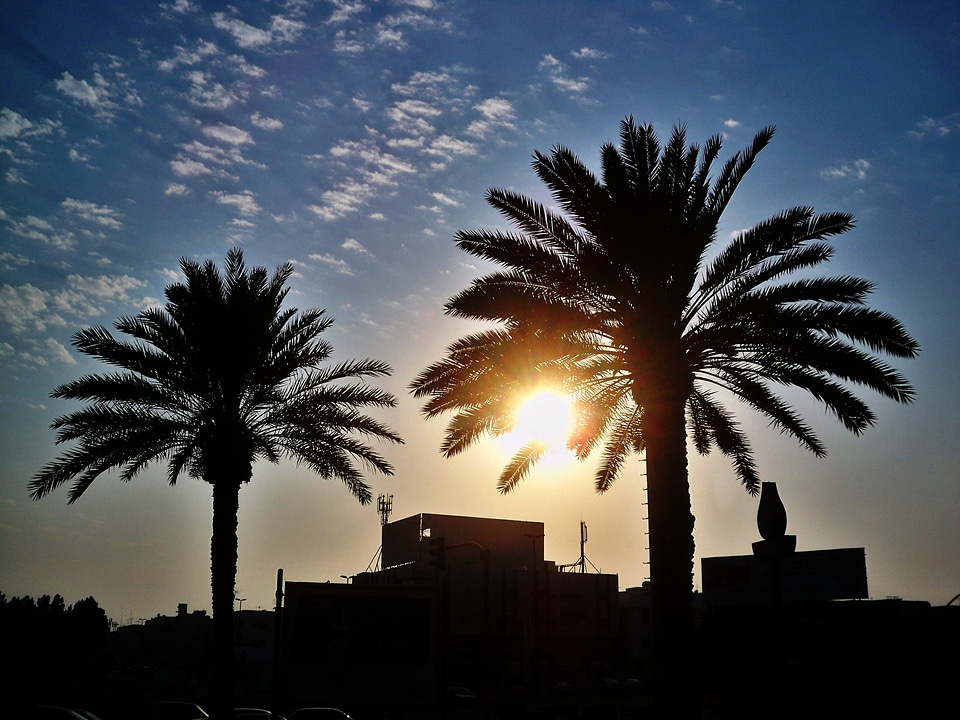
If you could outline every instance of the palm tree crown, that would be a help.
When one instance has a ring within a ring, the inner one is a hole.
[[[605,454],[596,478],[597,491],[608,490],[627,454],[644,451],[644,407],[683,401],[694,445],[704,455],[714,446],[730,457],[740,480],[752,495],[760,486],[747,438],[714,394],[716,389],[728,390],[819,456],[825,454],[824,445],[799,415],[770,385],[799,386],[824,404],[848,429],[858,434],[875,422],[874,413],[844,383],[860,384],[900,402],[910,402],[914,392],[904,377],[869,351],[913,358],[919,347],[894,317],[864,306],[873,284],[852,276],[781,281],[784,276],[816,266],[832,257],[833,249],[823,240],[853,228],[853,217],[842,213],[815,214],[811,207],[791,208],[741,233],[707,261],[715,242],[719,220],[737,185],[773,134],[773,127],[759,132],[751,146],[729,159],[713,180],[709,173],[721,147],[721,137],[711,138],[702,149],[686,145],[684,128],[676,128],[668,145],[662,148],[651,126],[637,126],[630,118],[621,124],[621,147],[602,147],[603,180],[599,180],[567,149],[559,146],[548,156],[536,152],[533,167],[566,215],[558,214],[521,195],[500,189],[489,190],[487,200],[521,232],[481,231],[457,232],[456,242],[464,251],[507,268],[481,278],[446,304],[448,315],[497,322],[500,327],[465,337],[449,347],[445,358],[423,371],[411,385],[416,396],[429,398],[423,411],[430,417],[453,411],[442,450],[447,456],[461,452],[486,432],[501,434],[512,427],[511,409],[518,394],[540,384],[561,384],[577,397],[581,424],[569,441],[582,458],[601,443]],[[528,471],[544,449],[532,444],[521,450],[500,476],[500,489],[508,492]]]
[[[237,558],[237,519],[240,486],[251,479],[253,463],[260,458],[276,463],[283,455],[305,464],[325,479],[338,478],[363,505],[371,501],[371,492],[357,466],[390,475],[394,468],[365,442],[367,438],[399,443],[403,440],[386,425],[359,411],[364,407],[394,407],[394,396],[364,383],[364,378],[389,375],[390,367],[370,359],[326,365],[333,348],[319,336],[333,321],[321,310],[282,309],[292,265],[283,265],[271,276],[260,266],[248,272],[240,249],[229,252],[222,275],[211,260],[201,265],[183,258],[180,265],[187,281],[166,287],[167,305],[115,321],[115,328],[133,341],[119,340],[103,327],[85,328],[72,338],[79,351],[119,369],[116,373],[89,375],[56,388],[53,397],[90,402],[88,406],[54,420],[58,443],[77,443],[39,471],[30,484],[31,496],[37,500],[70,481],[69,503],[74,503],[100,474],[115,468],[126,482],[153,463],[166,461],[170,485],[184,472],[213,485],[213,531],[211,543],[211,574],[215,653],[214,674],[214,717],[228,717],[233,707],[233,612]]]
[[[71,479],[69,502],[74,503],[100,474],[115,467],[122,481],[130,480],[154,461],[167,461],[167,478],[172,485],[183,472],[211,483],[223,476],[224,463],[248,465],[261,458],[275,463],[284,455],[306,464],[323,477],[340,479],[363,505],[371,501],[371,492],[355,464],[390,475],[393,467],[356,435],[397,442],[401,439],[385,425],[357,411],[362,406],[392,407],[394,396],[359,382],[339,383],[335,381],[389,375],[390,366],[375,360],[349,361],[325,367],[333,348],[319,336],[334,322],[321,310],[282,309],[292,265],[281,266],[271,278],[263,267],[247,272],[241,250],[232,250],[227,258],[225,278],[211,261],[200,265],[184,258],[180,263],[187,281],[166,288],[167,305],[117,320],[114,327],[135,342],[120,341],[102,326],[83,329],[73,337],[78,351],[121,369],[119,373],[86,376],[56,388],[51,396],[93,403],[54,421],[58,443],[76,441],[80,444],[46,466],[30,483],[31,496],[37,500]]]
[[[686,144],[685,128],[678,127],[663,147],[651,126],[622,121],[619,146],[603,145],[599,180],[568,148],[557,147],[548,155],[536,153],[532,165],[560,208],[554,211],[524,196],[507,190],[490,189],[486,199],[516,230],[459,231],[455,241],[465,252],[501,266],[449,300],[445,311],[453,316],[496,323],[496,327],[461,338],[410,384],[428,417],[452,413],[441,450],[448,456],[459,453],[484,435],[510,431],[516,398],[543,384],[564,389],[575,398],[580,419],[568,442],[581,459],[601,449],[595,488],[607,491],[630,453],[643,453],[646,464],[655,660],[667,685],[685,674],[694,546],[686,458],[687,438],[703,454],[715,447],[731,459],[741,483],[754,495],[760,481],[747,437],[716,391],[727,391],[770,419],[772,424],[820,456],[826,451],[818,436],[774,387],[796,387],[807,391],[855,434],[874,423],[875,416],[849,386],[860,385],[900,402],[910,402],[914,392],[903,376],[876,356],[881,353],[900,358],[914,357],[919,347],[895,318],[865,305],[872,283],[852,276],[813,278],[806,272],[832,257],[827,239],[850,230],[854,218],[844,213],[815,214],[811,207],[797,207],[778,213],[717,248],[717,225],[737,186],[775,132],[769,127],[710,176],[722,147],[719,135],[701,147]],[[506,465],[498,483],[502,492],[513,489],[545,451],[541,444],[529,443]]]

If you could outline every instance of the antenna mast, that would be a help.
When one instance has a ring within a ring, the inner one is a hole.
[[[380,516],[382,527],[389,521],[389,517],[392,511],[393,494],[386,495],[384,494],[379,494],[377,502],[377,511]]]

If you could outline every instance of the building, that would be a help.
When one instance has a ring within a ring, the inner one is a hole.
[[[428,514],[418,514],[382,526],[382,570],[354,575],[352,585],[287,582],[284,625],[285,676],[292,679],[288,692],[298,692],[297,673],[315,683],[332,666],[321,656],[335,653],[339,662],[355,656],[357,667],[380,668],[393,688],[391,698],[396,700],[398,661],[404,678],[412,667],[418,670],[400,685],[409,689],[411,702],[442,687],[465,686],[477,689],[598,679],[612,674],[619,649],[618,576],[609,574],[570,572],[543,557],[544,524],[535,522]],[[430,683],[415,684],[414,675],[430,678]],[[366,673],[367,686],[378,684]]]

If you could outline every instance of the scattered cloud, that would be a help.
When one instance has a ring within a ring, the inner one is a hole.
[[[907,132],[909,135],[919,140],[929,136],[936,137],[945,137],[955,130],[960,129],[960,124],[958,116],[953,116],[943,120],[937,120],[930,117],[926,117],[916,123],[915,128]]]
[[[4,178],[8,184],[30,184],[23,175],[21,170],[12,167],[6,171]]]
[[[275,131],[283,128],[284,124],[280,120],[261,116],[259,112],[255,112],[250,118],[252,124],[264,130]]]
[[[7,285],[0,285],[0,317],[13,333],[20,334],[31,328],[40,331],[44,331],[48,325],[53,324],[63,326],[67,325],[62,318],[53,316],[48,310],[47,301],[49,294],[28,283],[19,286]]]
[[[257,203],[251,191],[245,190],[237,193],[231,193],[224,191],[212,191],[211,194],[215,197],[217,202],[224,205],[233,206],[237,208],[242,215],[254,215],[260,212],[261,208]]]
[[[223,12],[217,12],[211,17],[215,28],[228,32],[240,47],[246,49],[257,48],[277,43],[285,43],[294,42],[306,27],[304,22],[280,15],[273,16],[267,29],[258,28],[248,24]]]
[[[165,196],[182,196],[187,195],[190,191],[188,187],[181,183],[167,183],[164,192]]]
[[[371,253],[358,241],[352,238],[347,238],[341,245],[341,249],[348,250],[363,255],[370,255]]]
[[[96,119],[111,122],[122,103],[128,106],[139,106],[143,104],[129,76],[123,72],[118,59],[110,57],[105,68],[95,64],[92,81],[74,77],[70,72],[64,71],[59,79],[54,81],[55,88],[77,105],[91,108]]]
[[[821,177],[825,179],[853,179],[859,181],[863,181],[867,179],[868,170],[871,166],[868,160],[860,159],[850,163],[846,163],[836,167],[825,169],[821,171]]]
[[[119,212],[112,208],[90,202],[82,201],[71,198],[67,198],[60,204],[63,209],[85,220],[109,229],[119,230],[123,227],[119,219]]]
[[[587,47],[582,47],[580,50],[571,51],[571,55],[577,59],[584,60],[599,60],[608,58],[609,54]]]
[[[322,263],[336,270],[338,273],[346,275],[352,275],[353,273],[350,267],[344,260],[336,258],[329,254],[310,254],[308,259]]]
[[[461,203],[443,193],[439,192],[435,192],[430,195],[440,203],[444,205],[459,207]]]
[[[165,72],[171,72],[181,65],[188,66],[194,66],[211,57],[220,55],[221,51],[215,42],[208,40],[200,39],[191,49],[178,45],[174,45],[174,54],[170,57],[159,62],[158,69]]]
[[[551,54],[546,54],[538,65],[538,70],[545,72],[554,86],[571,96],[579,96],[589,88],[589,80],[584,77],[575,78],[570,76],[568,67]]]
[[[239,145],[253,143],[253,139],[249,132],[233,126],[221,123],[215,126],[204,126],[200,132],[206,136],[224,143],[235,145]]]
[[[20,335],[29,331],[44,332],[51,327],[64,327],[68,325],[63,316],[69,316],[87,319],[103,315],[106,311],[104,303],[131,303],[130,292],[145,287],[147,283],[127,275],[103,275],[95,277],[88,277],[77,274],[69,274],[66,279],[66,288],[52,292],[45,291],[29,283],[17,286],[9,285],[0,285],[0,318],[14,334]],[[46,354],[67,363],[55,346],[46,342],[45,347],[54,352]]]
[[[726,128],[733,129],[741,126],[742,122],[732,119],[728,119],[723,122],[723,124]]]
[[[326,22],[329,24],[337,24],[346,22],[353,19],[357,15],[367,10],[365,3],[360,0],[331,0],[334,9],[330,17]]]
[[[469,135],[483,139],[496,130],[514,130],[516,117],[513,105],[507,100],[503,98],[489,98],[474,106],[475,110],[479,112],[482,118],[472,122],[464,131]]]
[[[10,232],[20,237],[41,243],[59,250],[72,250],[77,243],[73,232],[55,225],[50,220],[31,215],[29,215],[21,219],[12,219],[3,215],[3,219],[10,223]]]

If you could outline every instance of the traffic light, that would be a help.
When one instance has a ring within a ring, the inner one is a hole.
[[[444,537],[432,537],[428,539],[429,546],[428,550],[429,554],[429,564],[442,571],[445,567],[445,563],[446,547]]]

